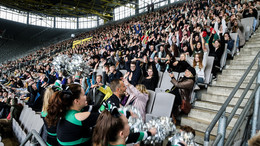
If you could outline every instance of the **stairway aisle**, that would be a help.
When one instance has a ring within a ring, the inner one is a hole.
[[[259,28],[251,38],[241,50],[240,55],[235,56],[230,62],[218,77],[217,81],[213,82],[211,86],[207,88],[207,93],[203,93],[200,101],[195,101],[195,106],[188,115],[181,118],[181,125],[186,125],[190,126],[196,130],[196,134],[195,141],[199,144],[203,145],[204,141],[204,133],[206,129],[215,116],[218,111],[240,79],[260,49],[260,30]],[[227,115],[229,115],[243,91],[243,90],[247,85],[249,81],[256,69],[257,62],[250,72],[248,76],[240,87],[240,88],[230,103],[226,110]],[[246,96],[238,110],[237,110],[236,114],[228,126],[226,136],[230,133],[232,127],[233,127],[248,99],[255,86],[255,82],[249,91]],[[217,126],[211,131],[211,140],[216,138],[217,131]],[[240,136],[234,138],[239,142]],[[240,134],[243,134],[243,130]],[[245,126],[245,124],[242,125]]]

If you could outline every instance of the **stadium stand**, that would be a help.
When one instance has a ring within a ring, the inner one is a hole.
[[[32,134],[32,130],[41,135],[40,143],[45,142],[49,145],[48,136],[52,135],[58,144],[63,145],[69,144],[59,139],[76,135],[72,132],[67,136],[61,135],[71,130],[81,130],[90,131],[99,119],[97,118],[100,113],[94,105],[107,106],[112,103],[113,108],[122,106],[129,100],[127,96],[121,97],[125,90],[125,86],[138,93],[130,104],[139,110],[143,110],[146,114],[146,121],[162,116],[171,117],[176,124],[182,126],[188,125],[196,131],[195,142],[200,145],[204,145],[204,133],[217,114],[221,107],[233,90],[249,65],[259,53],[259,39],[260,33],[258,27],[260,17],[250,17],[250,9],[258,10],[259,2],[254,1],[245,3],[243,7],[236,0],[231,3],[211,2],[209,7],[207,1],[184,2],[178,5],[174,5],[150,12],[113,25],[99,28],[97,30],[84,32],[72,39],[59,42],[69,34],[74,33],[80,30],[63,30],[24,25],[20,24],[14,29],[14,22],[3,21],[1,30],[6,30],[5,35],[14,36],[13,39],[0,39],[1,58],[0,62],[19,54],[31,51],[26,49],[36,46],[43,47],[39,44],[52,43],[49,47],[38,49],[16,60],[3,63],[0,67],[2,75],[0,100],[2,104],[0,108],[0,118],[9,120],[13,132],[19,143],[29,145],[36,142],[35,137],[29,138],[25,137]],[[88,74],[78,72],[68,75],[52,67],[53,58],[63,54],[71,55],[81,54],[92,72]],[[260,70],[256,63],[252,68],[248,76],[225,110],[227,115],[231,115],[232,110],[243,93],[255,71]],[[241,103],[226,129],[226,134],[223,138],[227,140],[242,113],[250,96],[248,93]],[[232,141],[232,145],[239,145],[245,142],[246,125],[248,121],[244,120],[243,124]],[[23,105],[23,109],[19,111],[18,118],[14,118],[16,114],[12,109],[16,108],[8,99],[18,98],[18,105]],[[218,128],[214,126],[209,144],[212,145],[214,140],[218,138]],[[202,63],[202,57],[195,57],[198,53],[202,56],[204,52],[208,52],[206,67]],[[74,46],[72,41],[84,39],[94,37],[89,41]],[[233,41],[232,44],[225,40],[224,35],[225,31],[229,33]],[[90,141],[81,139],[88,137],[80,135],[80,143],[76,144],[88,145]],[[253,83],[248,92],[252,93],[255,87],[259,87],[259,83]],[[75,114],[89,114],[79,121]],[[54,91],[49,95],[45,94],[48,86]],[[66,118],[76,109],[73,120]],[[97,105],[95,100],[98,95],[103,99]],[[242,36],[247,41],[245,45],[240,43]],[[53,134],[48,130],[52,127],[58,132]],[[148,88],[153,84],[157,85],[154,91]],[[85,112],[85,101],[89,103],[87,111],[92,112]],[[83,86],[83,91],[77,89],[72,86]],[[64,128],[67,119],[71,125]],[[228,53],[228,45],[232,45],[232,50]],[[42,111],[45,101],[48,108]],[[242,24],[240,28],[236,25],[237,21]],[[183,105],[184,99],[190,106]],[[75,141],[70,139],[69,143],[73,145]],[[155,135],[154,131],[150,129],[150,134]],[[46,101],[45,97],[50,95],[50,99]],[[202,77],[203,81],[199,82],[198,77]],[[83,94],[87,100],[81,100]],[[45,117],[41,112],[49,113]],[[135,87],[126,83],[137,84]],[[144,84],[144,89],[137,85]],[[116,114],[111,109],[110,114]],[[71,129],[69,127],[83,126]],[[148,92],[149,99],[145,99]],[[243,18],[244,13],[249,13]],[[49,43],[49,39],[55,41]],[[10,112],[11,118],[7,118]],[[66,128],[70,130],[61,131]],[[2,114],[6,111],[7,115]],[[90,129],[86,130],[84,126]]]

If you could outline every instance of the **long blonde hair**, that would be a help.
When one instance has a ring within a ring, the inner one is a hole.
[[[148,92],[146,87],[142,84],[138,84],[137,86],[136,84],[136,89],[138,89],[141,93],[148,94],[149,96],[149,92]]]
[[[200,65],[198,65],[200,70],[201,69],[203,68],[203,62],[202,64],[203,58],[203,57],[201,53],[197,53],[194,55],[193,66],[193,67],[197,66],[197,63]],[[199,62],[196,62],[195,57],[196,59],[196,55],[198,55],[199,61]]]
[[[47,87],[45,91],[44,96],[43,104],[42,111],[47,111],[47,110],[49,103],[48,103],[50,96],[51,98],[54,92],[52,89],[52,87]]]

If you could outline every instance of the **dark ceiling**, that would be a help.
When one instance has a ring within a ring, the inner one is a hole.
[[[56,16],[65,17],[81,17],[91,14],[97,15],[103,18],[104,19],[111,20],[113,17],[113,11],[115,7],[130,3],[134,4],[136,0],[0,0],[0,5],[6,6],[7,7],[25,11],[36,13],[40,15]]]

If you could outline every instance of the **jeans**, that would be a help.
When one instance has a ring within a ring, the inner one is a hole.
[[[237,38],[236,47],[239,48],[240,44],[240,39],[238,34]]]
[[[254,19],[253,26],[253,30],[255,31],[257,23],[257,21],[258,20]]]
[[[197,80],[196,84],[197,83],[204,83],[204,79],[200,77],[198,77]]]

